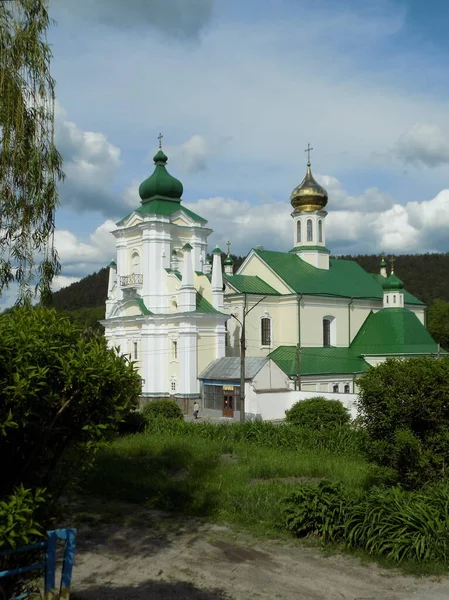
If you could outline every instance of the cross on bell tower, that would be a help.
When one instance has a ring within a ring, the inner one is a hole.
[[[311,147],[310,143],[308,143],[308,147],[303,151],[307,152],[308,156],[308,166],[310,166],[310,152],[313,151],[313,147]]]
[[[162,144],[163,134],[161,133],[159,133],[158,138],[159,143],[158,144],[159,150],[163,149],[162,148]]]

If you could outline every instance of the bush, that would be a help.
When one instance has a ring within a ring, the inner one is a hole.
[[[117,431],[119,435],[124,435],[141,433],[145,431],[146,426],[147,422],[142,412],[136,411],[132,411],[125,415],[122,421],[118,424]]]
[[[27,509],[26,519],[16,508],[17,522],[5,521],[4,515],[0,511],[0,528],[12,528],[13,538],[3,532],[0,542],[14,545],[37,536],[37,531],[44,530],[54,511],[56,502],[63,492],[76,483],[92,462],[97,450],[127,414],[136,407],[141,388],[141,380],[131,364],[107,348],[104,337],[85,335],[66,319],[58,315],[53,309],[37,308],[18,308],[0,316],[0,454],[4,467],[0,481],[0,500]],[[46,502],[40,502],[43,494]]]
[[[374,556],[382,556],[399,563],[406,559],[421,562],[448,562],[447,548],[449,544],[449,530],[447,526],[447,509],[449,502],[449,485],[438,485],[419,492],[408,492],[396,487],[388,489],[374,488],[362,495],[350,494],[340,485],[321,481],[318,485],[308,484],[301,485],[286,501],[283,515],[285,528],[298,537],[302,537],[312,534],[316,535],[325,541],[342,542],[347,548],[362,549]]]
[[[375,368],[369,370],[358,382],[360,390],[359,397],[359,419],[366,432],[367,439],[366,450],[367,459],[395,470],[400,483],[408,489],[415,489],[430,481],[438,480],[447,475],[447,467],[449,460],[449,358],[436,359],[429,357],[421,357],[407,360],[389,359]]]
[[[182,421],[185,419],[182,411],[178,404],[174,400],[166,399],[160,399],[158,400],[150,401],[143,409],[142,413],[147,423],[159,418],[170,420],[177,420]]]
[[[351,417],[349,412],[339,400],[329,400],[323,397],[318,396],[309,399],[298,401],[288,410],[286,410],[286,421],[295,425],[305,427],[312,429],[328,429],[349,424]]]

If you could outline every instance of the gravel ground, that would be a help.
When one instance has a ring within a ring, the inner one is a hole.
[[[73,575],[73,600],[275,600],[447,600],[449,596],[449,579],[416,578],[372,565],[364,566],[357,559],[341,555],[329,555],[296,542],[260,540],[234,531],[231,527],[215,525],[152,511],[143,518],[140,514],[129,523],[79,527],[77,555]]]

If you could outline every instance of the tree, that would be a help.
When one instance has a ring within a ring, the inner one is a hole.
[[[447,477],[449,462],[449,358],[436,359],[429,357],[420,357],[406,360],[390,359],[376,367],[371,369],[358,380],[359,392],[359,419],[367,434],[366,452],[368,459],[377,463],[395,470],[400,483],[409,488],[417,488],[429,481]]]
[[[428,310],[427,319],[427,327],[434,340],[444,348],[449,350],[449,302],[437,298]]]
[[[50,23],[47,7],[48,0],[16,0],[9,2],[0,2],[0,292],[14,280],[19,284],[18,301],[28,301],[32,295],[32,285],[37,281],[36,288],[44,302],[50,297],[50,282],[59,269],[58,257],[53,242],[55,208],[58,204],[57,183],[63,177],[62,160],[54,145],[54,81],[50,73],[51,52],[46,39],[46,32]]]

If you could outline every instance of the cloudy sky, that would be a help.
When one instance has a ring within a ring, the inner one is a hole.
[[[184,204],[207,219],[212,230],[211,246],[231,240],[233,253],[245,254],[254,246],[287,251],[293,246],[289,194],[304,176],[307,142],[313,144],[312,167],[317,179],[328,189],[327,244],[334,254],[448,252],[449,246],[449,112],[447,102],[449,83],[449,45],[446,28],[449,6],[442,0],[377,0],[369,3],[356,0],[111,0],[50,0],[51,16],[58,22],[49,33],[54,55],[52,70],[57,83],[56,139],[65,162],[66,182],[61,186],[56,241],[64,270],[56,285],[65,285],[106,265],[114,255],[114,237],[109,233],[115,222],[139,206],[138,184],[152,172],[152,157],[157,147],[157,135],[163,132],[169,171],[184,182]]]

